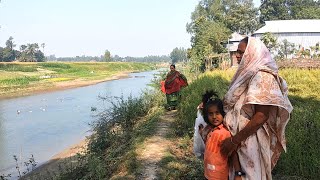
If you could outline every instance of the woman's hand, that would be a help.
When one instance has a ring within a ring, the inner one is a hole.
[[[232,152],[236,150],[237,146],[237,145],[231,142],[231,138],[229,137],[230,138],[226,138],[223,142],[222,140],[221,147],[220,151],[222,155],[226,156],[230,156],[232,153]]]

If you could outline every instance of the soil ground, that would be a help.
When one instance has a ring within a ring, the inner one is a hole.
[[[143,148],[137,149],[138,159],[142,162],[143,166],[141,177],[138,179],[153,180],[158,179],[157,175],[159,168],[159,163],[164,156],[167,151],[172,143],[172,142],[165,137],[167,136],[170,126],[174,120],[175,116],[177,115],[177,111],[175,110],[173,111],[169,111],[160,117],[160,121],[157,123],[156,130],[154,136],[151,137],[145,140]]]

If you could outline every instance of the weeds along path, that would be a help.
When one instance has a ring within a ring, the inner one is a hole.
[[[136,151],[138,155],[138,160],[142,162],[143,167],[141,176],[139,179],[151,180],[158,179],[157,177],[157,173],[159,169],[159,168],[158,164],[165,155],[169,147],[172,142],[168,139],[167,140],[166,136],[169,130],[170,126],[174,120],[177,114],[176,110],[172,111],[170,111],[161,116],[159,121],[156,126],[154,135],[151,137],[145,140],[142,147],[138,148]]]

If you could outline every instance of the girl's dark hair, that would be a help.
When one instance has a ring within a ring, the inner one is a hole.
[[[202,96],[203,110],[203,114],[204,120],[207,124],[211,124],[210,123],[208,119],[208,110],[210,107],[215,105],[216,106],[223,117],[225,116],[225,113],[223,107],[223,103],[221,99],[219,99],[219,97],[216,92],[215,92],[211,90],[209,91],[207,90]]]
[[[171,64],[170,67],[173,66],[175,69],[175,65],[173,64]]]

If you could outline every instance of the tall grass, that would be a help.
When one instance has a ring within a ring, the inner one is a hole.
[[[282,154],[278,163],[273,172],[277,176],[290,178],[295,177],[309,179],[319,179],[320,159],[319,151],[320,147],[320,107],[320,85],[318,81],[320,78],[320,70],[318,69],[311,70],[291,69],[284,69],[280,71],[280,75],[287,81],[289,88],[289,98],[294,108],[289,122],[286,129],[287,145],[287,153]],[[176,133],[181,136],[186,135],[191,138],[193,131],[194,122],[196,115],[196,108],[201,100],[201,96],[205,91],[207,89],[212,89],[218,92],[221,98],[225,94],[234,71],[222,71],[218,70],[206,74],[193,81],[188,87],[183,90],[182,95],[183,100],[180,105],[179,117],[175,124]]]
[[[162,96],[158,91],[144,92],[140,97],[135,97],[129,96],[128,98],[120,97],[100,97],[102,101],[106,101],[106,103],[111,103],[111,107],[99,111],[95,117],[97,119],[91,124],[93,133],[90,137],[87,151],[84,158],[87,162],[70,172],[61,174],[55,179],[110,179],[125,164],[127,172],[132,177],[137,177],[139,174],[139,169],[140,165],[136,158],[135,147],[137,142],[141,142],[147,136],[151,136],[156,122],[162,110],[158,108],[164,99],[158,97]]]
[[[69,69],[72,67],[68,64],[64,63],[53,62],[55,63],[38,63],[39,65],[40,66],[44,68],[57,69],[55,68],[64,69]]]
[[[11,86],[25,86],[29,84],[30,82],[39,81],[39,77],[31,77],[25,76],[23,77],[19,77],[8,79],[6,79],[0,80],[0,85]]]
[[[37,66],[34,64],[30,64],[26,65],[20,64],[4,63],[0,63],[0,70],[7,71],[14,71],[29,72],[33,72],[37,71]]]

